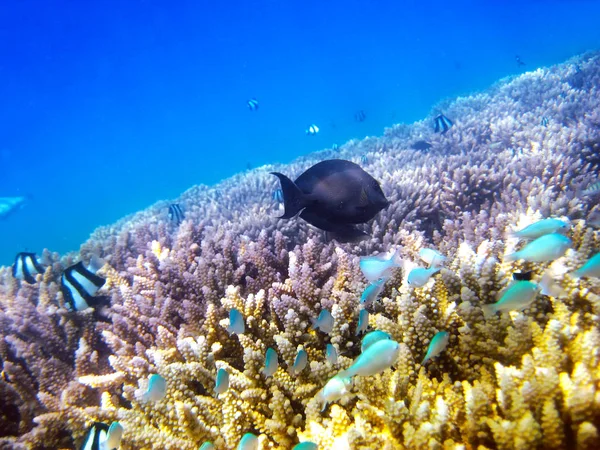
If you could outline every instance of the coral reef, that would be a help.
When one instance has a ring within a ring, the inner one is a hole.
[[[597,448],[600,444],[600,279],[575,279],[569,274],[600,249],[600,233],[584,221],[595,200],[579,192],[597,178],[600,158],[600,54],[588,54],[558,66],[538,70],[499,83],[488,91],[442,105],[455,124],[444,136],[432,135],[431,120],[392,127],[382,137],[348,142],[337,152],[326,151],[302,158],[288,166],[266,166],[232,178],[215,187],[194,187],[177,199],[186,215],[180,226],[167,220],[167,201],[96,231],[76,256],[44,255],[53,262],[32,286],[13,279],[9,268],[0,268],[0,359],[4,376],[0,381],[0,448],[77,448],[91,423],[119,421],[125,429],[121,449],[196,449],[208,439],[221,449],[234,449],[245,432],[259,434],[260,449],[288,449],[300,441],[311,440],[324,449],[478,448],[482,449]],[[358,161],[367,154],[366,170],[378,180],[392,204],[364,228],[373,238],[357,244],[336,245],[302,221],[279,221],[272,191],[278,186],[270,171],[298,174],[317,161],[333,156]],[[360,336],[356,336],[360,295],[367,284],[358,267],[359,257],[398,247],[404,259],[418,261],[421,247],[434,247],[449,258],[440,273],[421,289],[406,284],[406,270],[396,269],[379,300],[369,307],[369,328],[386,331],[401,347],[395,366],[375,376],[354,378],[348,393],[322,410],[317,394],[331,377],[350,365],[360,351]],[[570,218],[573,248],[553,263],[506,262],[503,258],[519,245],[507,232],[550,216]],[[107,262],[98,274],[108,280],[99,293],[107,300],[102,306],[79,312],[70,312],[59,289],[61,272],[78,258],[87,261],[95,255]],[[493,303],[516,271],[533,271],[535,280],[550,272],[563,292],[554,296],[540,295],[528,309],[484,318],[481,305]],[[449,345],[440,356],[420,365],[431,338],[442,329],[450,333]],[[160,374],[167,382],[167,394],[159,401],[142,401],[150,374]],[[323,308],[332,311],[334,326],[330,335],[311,329],[311,322]],[[229,334],[226,330],[233,307],[244,315],[245,334]],[[262,373],[266,349],[276,349],[280,366],[270,378]],[[218,369],[225,368],[230,376],[229,390],[217,396],[213,390]],[[296,375],[290,370],[300,347],[307,351],[309,366]],[[411,149],[411,142],[426,137],[433,147],[427,153]],[[332,366],[324,355],[329,342],[339,351],[338,363]]]

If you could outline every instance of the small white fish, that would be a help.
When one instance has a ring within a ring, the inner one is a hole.
[[[244,319],[241,313],[237,309],[233,308],[229,314],[229,325],[226,330],[230,335],[235,333],[236,334],[243,334],[245,331],[245,324]]]
[[[122,438],[123,432],[124,430],[122,426],[119,422],[112,422],[109,428],[107,433],[106,440],[100,442],[99,450],[107,450],[118,449],[120,445]]]
[[[312,325],[313,329],[319,329],[323,332],[327,334],[331,333],[333,329],[334,321],[333,317],[328,310],[322,310],[319,315],[317,319],[313,319],[313,323]]]
[[[398,249],[392,253],[382,253],[376,256],[364,257],[361,258],[359,264],[361,270],[366,279],[371,282],[374,282],[380,279],[387,279],[395,268],[401,267],[402,263],[400,256],[400,250]]]
[[[266,377],[270,377],[277,371],[278,365],[278,358],[277,354],[275,350],[269,347],[266,352],[265,361],[265,367],[263,368],[263,372]]]
[[[555,233],[559,231],[568,231],[570,224],[562,220],[553,218],[547,218],[534,223],[521,230],[511,233],[513,237],[528,239],[535,239],[548,234]]]
[[[439,355],[447,347],[449,340],[449,333],[445,331],[441,331],[436,333],[429,344],[428,349],[424,358],[422,361],[421,365],[423,365],[429,360]]]
[[[547,262],[556,260],[565,254],[568,248],[572,247],[572,241],[564,235],[556,233],[552,233],[541,236],[528,244],[521,250],[506,256],[504,260],[509,262],[521,259],[530,262]]]
[[[143,402],[156,402],[161,400],[165,397],[167,388],[167,383],[165,379],[160,375],[156,374],[152,374],[149,378],[148,387],[146,391],[141,398]]]
[[[229,374],[226,369],[220,368],[217,373],[215,385],[214,390],[217,394],[222,394],[228,390],[229,386]]]
[[[351,384],[351,380],[350,377],[342,377],[338,374],[329,380],[323,388],[317,395],[318,399],[322,402],[322,407],[321,411],[324,411],[328,403],[339,400],[343,396],[348,393],[348,388]]]
[[[433,249],[427,248],[423,248],[419,250],[419,255],[423,261],[427,263],[431,267],[438,267],[442,266],[445,262],[447,258],[437,251]]]
[[[357,327],[355,334],[357,336],[367,330],[369,322],[369,314],[367,310],[366,309],[362,309],[359,311],[359,315]]]
[[[338,356],[336,348],[330,343],[326,345],[326,358],[329,363],[333,365],[337,364],[338,362]]]
[[[293,374],[298,375],[306,366],[308,362],[308,357],[307,353],[304,349],[300,349],[297,353],[292,369]]]
[[[259,442],[258,441],[258,437],[255,435],[251,433],[246,433],[241,439],[238,445],[237,450],[257,450]]]
[[[391,336],[387,333],[380,330],[375,330],[368,333],[363,337],[361,345],[361,352],[363,352],[377,341],[387,339],[391,339]]]
[[[440,267],[432,267],[428,269],[422,268],[415,268],[411,270],[407,277],[407,281],[411,286],[418,287],[423,287],[430,279],[433,275],[440,271]]]

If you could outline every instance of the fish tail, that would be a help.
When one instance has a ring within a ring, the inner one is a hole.
[[[296,185],[295,183],[286,176],[277,172],[271,172],[271,174],[277,176],[280,182],[283,195],[284,214],[278,218],[288,219],[292,218],[299,214],[303,208],[307,206],[306,202],[305,195]]]
[[[495,315],[496,311],[495,305],[493,304],[488,304],[486,305],[482,305],[481,308],[485,318],[489,318]]]
[[[520,259],[520,255],[518,254],[521,252],[515,252],[505,256],[504,259],[505,262],[512,262],[517,260]]]

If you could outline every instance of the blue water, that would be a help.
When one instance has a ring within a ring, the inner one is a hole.
[[[77,249],[93,229],[161,200],[175,197],[196,183],[212,184],[248,167],[280,162],[354,138],[381,134],[386,125],[423,119],[440,99],[484,89],[501,77],[560,62],[582,51],[600,48],[600,1],[357,1],[161,1],[24,1],[3,4],[0,24],[0,196],[32,195],[26,207],[0,222],[0,264],[10,264],[16,252],[26,250],[40,252],[44,247],[61,252]],[[317,136],[305,136],[304,129],[313,122],[322,130]],[[259,111],[250,112],[245,104],[253,96],[260,101]],[[354,114],[361,109],[367,114],[365,122],[354,121]],[[514,60],[517,54],[528,64],[520,69]]]

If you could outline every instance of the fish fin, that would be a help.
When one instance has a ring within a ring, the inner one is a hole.
[[[557,298],[566,295],[565,291],[555,280],[550,272],[547,272],[542,275],[539,285],[541,288],[541,294],[544,295]]]
[[[487,305],[482,305],[481,308],[485,318],[487,319],[492,317],[495,315],[496,311],[494,304],[485,304]]]
[[[308,205],[304,194],[293,181],[283,174],[276,172],[271,172],[271,174],[277,176],[280,182],[283,195],[284,205],[284,214],[278,218],[289,219],[295,217]]]

